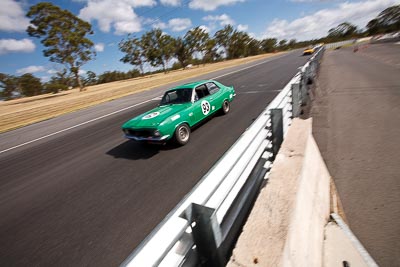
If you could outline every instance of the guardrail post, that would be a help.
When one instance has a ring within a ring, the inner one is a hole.
[[[307,76],[307,88],[308,90],[310,86],[313,82],[313,69],[314,59],[310,60],[310,63],[307,69],[306,68],[307,73],[306,78]]]
[[[311,80],[314,80],[316,73],[316,64],[317,60],[315,56],[312,61],[311,59],[310,66],[310,72],[311,72],[310,74]]]
[[[274,159],[278,152],[283,141],[283,114],[282,109],[272,109],[270,110],[271,114],[271,125],[272,135],[271,139],[272,143],[272,147],[273,159]]]
[[[295,83],[291,85],[292,95],[292,117],[297,117],[300,115],[301,109],[301,105],[302,101],[301,100],[300,83]]]
[[[194,203],[193,202],[185,212],[185,216],[190,223],[193,238],[199,258],[199,266],[221,267],[225,265],[226,262],[224,261],[218,248],[221,243],[221,233],[214,209],[207,207]]]
[[[302,106],[306,105],[307,101],[308,92],[309,82],[309,66],[303,71],[305,72],[301,72],[300,86],[301,104]]]

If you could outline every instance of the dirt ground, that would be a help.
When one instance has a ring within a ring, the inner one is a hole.
[[[48,94],[0,102],[0,133],[52,118],[63,114],[85,108],[142,91],[148,90],[165,84],[179,81],[195,77],[215,71],[247,63],[261,59],[270,57],[277,54],[265,54],[261,55],[199,66],[184,70],[180,70],[172,71],[166,74],[162,73],[126,80],[108,83],[86,87],[86,91],[80,92],[77,88],[55,94]]]

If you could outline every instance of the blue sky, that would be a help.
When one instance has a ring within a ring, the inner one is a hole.
[[[89,70],[99,74],[105,71],[119,70],[126,71],[133,68],[130,64],[122,64],[119,60],[123,55],[118,49],[118,44],[129,33],[139,37],[145,32],[155,27],[159,27],[165,32],[175,37],[184,35],[189,29],[198,26],[202,26],[212,35],[218,30],[229,24],[240,30],[246,31],[255,38],[260,39],[267,38],[306,40],[325,36],[330,29],[345,21],[351,22],[361,28],[365,27],[367,22],[377,16],[379,12],[392,5],[400,4],[400,0],[368,0],[364,1],[316,0],[56,0],[51,2],[71,12],[92,24],[94,33],[90,38],[96,45],[97,54],[96,59],[82,66],[82,73]],[[24,32],[30,21],[24,16],[31,6],[41,2],[37,0],[0,0],[0,72],[15,75],[20,75],[30,72],[46,81],[55,72],[61,70],[60,66],[49,61],[42,53],[43,48],[38,39],[30,37]]]

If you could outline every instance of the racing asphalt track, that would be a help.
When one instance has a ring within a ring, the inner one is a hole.
[[[237,95],[228,115],[215,117],[193,131],[189,144],[183,147],[141,145],[123,138],[120,128],[123,122],[157,105],[158,100],[149,100],[161,94],[165,87],[104,104],[0,135],[0,266],[118,266],[183,197],[238,138],[306,61],[310,57],[301,57],[301,51],[295,51],[243,70],[232,69],[230,74],[216,78],[225,85],[234,85]],[[111,112],[117,106],[123,107],[139,104],[115,114],[71,128],[72,125],[92,119],[102,112]],[[58,131],[59,133],[19,147],[15,146]],[[219,72],[201,77],[210,78],[219,76],[225,73]]]

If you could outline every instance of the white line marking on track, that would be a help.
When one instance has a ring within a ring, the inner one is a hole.
[[[89,120],[61,130],[55,132],[38,138],[21,144],[15,146],[1,151],[0,150],[0,154],[4,153],[11,150],[36,142],[49,137],[56,135],[60,133],[65,132],[70,130],[87,124],[119,113],[126,110],[146,103],[157,100],[157,97],[153,99],[147,100],[136,104],[131,106],[126,107],[122,109],[118,110],[102,116]]]
[[[110,113],[78,124],[55,132],[35,139],[18,145],[12,147],[4,150],[0,151],[0,154],[7,152],[26,145],[36,142],[55,135],[65,132],[84,125],[110,116],[121,112],[134,107],[153,101],[159,100],[162,96],[160,96],[155,98],[138,103],[134,105],[130,106],[124,108]],[[271,61],[282,57],[286,55],[286,54],[283,55],[271,58],[265,61],[260,62],[254,65],[248,66],[244,68],[240,69],[221,75],[215,77],[210,79],[216,79],[236,73],[240,71],[248,69]]]
[[[284,54],[273,58],[269,58],[268,60],[260,62],[254,65],[249,66],[238,70],[234,71],[212,78],[210,79],[216,79],[226,76],[242,71],[259,65],[264,64],[271,61],[282,57],[286,55],[287,54]]]

